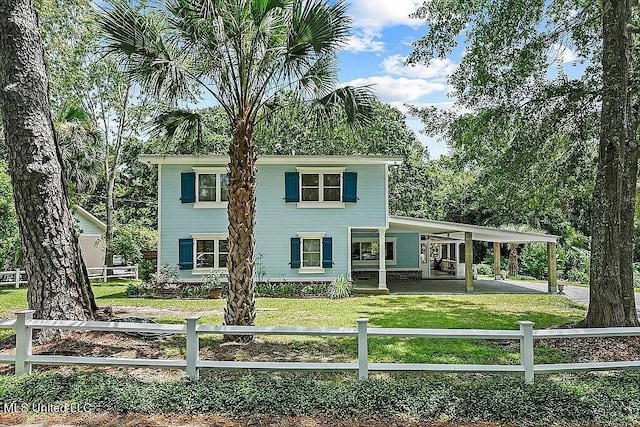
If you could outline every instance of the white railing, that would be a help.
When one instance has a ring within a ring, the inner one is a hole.
[[[198,378],[200,369],[235,369],[321,371],[357,371],[360,379],[367,379],[370,371],[488,372],[515,373],[522,374],[526,382],[532,383],[536,372],[543,373],[606,370],[640,369],[640,361],[582,363],[534,364],[534,339],[594,337],[617,337],[640,336],[640,328],[563,329],[559,330],[533,330],[533,322],[521,321],[517,330],[368,328],[368,319],[358,319],[356,328],[221,326],[199,325],[199,316],[186,317],[186,325],[164,324],[147,324],[118,322],[33,320],[33,311],[25,310],[16,313],[17,320],[0,320],[0,329],[16,329],[16,355],[0,354],[0,363],[15,364],[15,374],[31,373],[31,365],[81,365],[147,367],[184,369],[190,378]],[[201,360],[199,356],[199,341],[202,334],[328,336],[357,337],[357,362],[351,363],[305,362],[262,362]],[[120,332],[145,332],[175,335],[186,335],[186,358],[180,360],[38,355],[32,354],[32,333],[34,329],[49,329]],[[369,363],[368,337],[405,337],[435,339],[448,339],[519,340],[521,360],[519,365],[399,363]]]
[[[11,271],[0,271],[0,286],[14,286],[16,289],[20,287],[21,284],[27,284],[26,275],[26,271],[18,269]],[[25,277],[23,280],[23,276]]]
[[[138,279],[138,265],[131,266],[113,266],[91,267],[87,267],[88,274],[90,279],[95,278],[102,278],[103,282],[107,282],[109,278],[133,278]]]
[[[102,278],[103,282],[107,282],[109,278],[130,278],[139,279],[139,274],[138,265],[131,266],[113,266],[91,267],[86,268],[90,279],[97,278]],[[15,286],[15,288],[19,288],[23,284],[27,284],[26,275],[26,271],[24,270],[17,269],[12,271],[0,271],[0,286]]]

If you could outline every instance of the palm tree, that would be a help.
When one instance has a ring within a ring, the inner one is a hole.
[[[337,87],[337,50],[347,42],[351,21],[346,12],[347,5],[339,0],[331,5],[325,0],[169,0],[161,7],[152,9],[118,0],[100,13],[99,21],[106,34],[106,48],[124,64],[126,70],[145,90],[161,97],[174,106],[179,99],[194,99],[194,91],[199,88],[212,96],[225,111],[232,134],[229,150],[229,202],[228,206],[230,255],[229,260],[229,287],[224,319],[226,325],[253,325],[255,321],[255,302],[253,293],[256,162],[257,155],[253,138],[254,127],[261,116],[277,106],[279,94],[291,90],[319,117],[329,117],[332,110],[341,106],[351,122],[366,120],[373,96],[368,88]]]

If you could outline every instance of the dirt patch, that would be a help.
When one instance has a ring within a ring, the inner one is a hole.
[[[576,363],[599,362],[628,361],[640,360],[640,337],[595,337],[591,338],[572,338],[540,340],[538,342],[548,347],[559,349],[563,351]]]

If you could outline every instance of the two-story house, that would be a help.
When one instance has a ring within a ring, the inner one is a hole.
[[[256,265],[257,280],[284,281],[330,281],[341,275],[356,278],[377,278],[380,289],[386,289],[387,280],[441,278],[446,277],[467,279],[467,290],[473,290],[472,239],[499,242],[545,241],[555,246],[556,236],[509,232],[492,228],[391,216],[388,209],[388,168],[400,165],[402,158],[371,156],[260,156],[257,162]],[[158,262],[179,266],[181,279],[197,281],[212,269],[225,272],[228,258],[227,203],[228,197],[226,168],[228,156],[183,156],[141,155],[140,161],[158,165],[158,227],[159,235]]]

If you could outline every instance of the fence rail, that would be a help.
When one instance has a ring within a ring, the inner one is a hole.
[[[27,284],[26,275],[26,271],[18,269],[10,271],[0,271],[0,286],[14,286],[16,289],[20,287],[21,284]],[[25,277],[23,280],[23,276]]]
[[[149,367],[185,370],[189,378],[198,378],[200,369],[238,369],[316,371],[356,371],[360,379],[367,379],[370,372],[409,371],[455,372],[483,372],[514,373],[523,375],[526,382],[533,383],[535,373],[640,369],[640,361],[584,363],[534,364],[534,339],[569,338],[604,336],[611,337],[640,336],[640,328],[567,329],[563,330],[533,330],[533,322],[519,321],[519,330],[412,329],[368,328],[368,319],[358,319],[356,328],[330,328],[234,326],[199,325],[199,316],[186,317],[186,325],[164,324],[146,324],[119,322],[45,320],[32,319],[33,311],[25,310],[16,313],[16,320],[0,320],[0,329],[14,329],[16,333],[16,355],[0,354],[0,363],[15,365],[15,374],[30,373],[32,365],[75,365]],[[347,363],[307,362],[221,361],[200,359],[200,335],[206,334],[251,335],[291,335],[356,337],[358,342],[357,349],[357,362]],[[133,332],[151,332],[172,335],[186,335],[186,358],[181,360],[39,355],[32,354],[32,332],[40,329],[56,329],[90,331]],[[470,339],[499,340],[510,339],[519,340],[521,360],[519,365],[452,364],[390,363],[369,363],[368,342],[370,337],[405,337],[433,339],[465,338]]]
[[[103,282],[107,282],[109,278],[133,278],[138,279],[139,275],[138,265],[131,266],[113,266],[91,267],[86,268],[90,279],[97,278],[102,278]],[[11,271],[0,271],[0,286],[14,286],[16,289],[23,285],[28,283],[25,270],[16,269]]]

